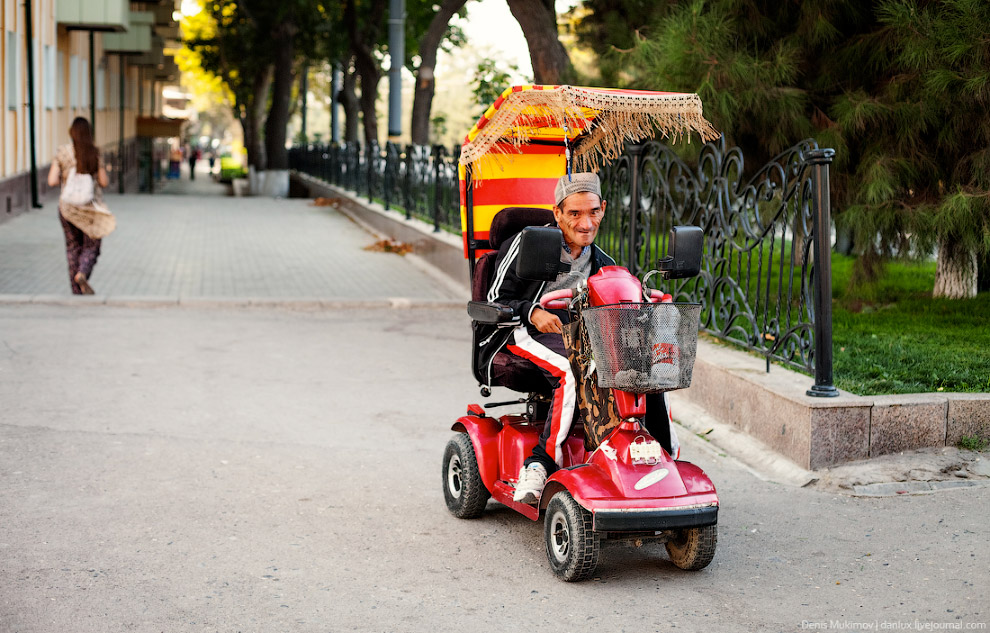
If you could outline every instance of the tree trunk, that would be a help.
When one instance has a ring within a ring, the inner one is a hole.
[[[854,242],[852,230],[841,224],[835,223],[836,237],[835,252],[847,256],[852,255],[854,251]]]
[[[356,72],[347,66],[345,68],[342,86],[338,98],[340,103],[344,110],[345,116],[344,142],[351,143],[358,141],[359,117],[359,106],[356,91]]]
[[[293,72],[293,63],[295,51],[293,38],[298,29],[290,18],[273,29],[273,38],[275,42],[275,52],[272,100],[265,126],[265,146],[267,154],[267,169],[276,170],[288,170],[288,152],[285,144],[291,99],[291,92],[294,81]]]
[[[374,0],[371,6],[361,14],[365,16],[363,26],[359,28],[355,0],[348,0],[344,12],[344,21],[347,27],[350,49],[354,57],[354,68],[361,81],[360,104],[366,143],[376,143],[378,139],[378,131],[376,107],[378,84],[382,75],[378,61],[372,53],[371,47],[378,39],[385,14],[385,0]]]
[[[250,99],[245,110],[244,123],[245,145],[248,157],[248,165],[259,171],[265,170],[267,166],[267,161],[264,143],[264,139],[261,129],[261,122],[264,114],[272,79],[272,69],[270,65],[262,72],[255,75],[252,81],[252,90]]]
[[[536,84],[563,84],[572,81],[574,73],[569,57],[558,37],[557,18],[553,0],[506,0],[512,14],[522,29],[529,49]]]
[[[963,247],[955,241],[942,238],[939,242],[936,276],[933,293],[933,297],[938,298],[960,299],[971,298],[977,296],[977,260],[975,251]]]
[[[977,268],[978,266],[977,277],[977,286],[978,292],[985,292],[990,291],[990,253],[984,252],[978,257]]]
[[[290,118],[298,112],[300,115],[300,138],[302,144],[308,144],[307,118],[308,102],[308,82],[310,65],[309,60],[303,60],[296,75],[298,79],[298,99],[292,100],[289,113]]]
[[[360,77],[361,87],[359,101],[362,114],[362,119],[364,131],[365,143],[369,144],[378,142],[378,123],[376,105],[377,105],[378,87],[382,74],[375,59],[369,55],[367,58],[361,59],[356,55],[356,70]]]
[[[464,6],[467,0],[444,0],[425,33],[419,47],[420,63],[417,73],[411,122],[411,140],[414,145],[428,145],[430,141],[430,118],[435,88],[435,80],[434,73],[438,48],[452,16]]]

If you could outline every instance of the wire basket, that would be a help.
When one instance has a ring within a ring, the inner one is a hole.
[[[690,387],[696,353],[701,304],[675,303],[649,303],[644,304],[623,304],[586,308],[583,312],[584,322],[596,367],[600,386],[636,393],[654,393]]]

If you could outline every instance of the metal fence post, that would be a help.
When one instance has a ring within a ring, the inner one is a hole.
[[[433,193],[432,214],[434,221],[434,232],[439,233],[440,229],[441,183],[441,171],[444,148],[441,144],[433,146],[433,172],[434,180]]]
[[[380,153],[376,143],[366,143],[366,150],[367,194],[367,198],[370,203],[373,199],[373,194],[376,164],[376,155]]]
[[[812,174],[814,226],[813,247],[814,258],[815,360],[815,384],[806,392],[808,396],[823,397],[834,397],[840,395],[833,384],[833,356],[831,290],[831,231],[829,166],[835,154],[834,149],[816,149],[808,152],[808,162],[811,166]]]
[[[413,145],[407,144],[405,150],[405,159],[403,162],[405,166],[404,182],[403,187],[403,197],[406,219],[411,219],[415,196],[413,194],[412,189],[414,166],[414,155],[417,149]]]
[[[385,210],[389,210],[392,202],[391,198],[392,188],[394,184],[395,176],[392,172],[393,162],[393,154],[396,147],[391,141],[387,141],[385,148],[385,161],[383,177],[383,200]],[[396,160],[398,160],[397,153]]]
[[[637,238],[638,228],[637,224],[639,207],[639,169],[640,161],[643,150],[643,145],[633,144],[627,146],[627,151],[631,157],[630,192],[629,219],[629,268],[634,274],[639,275],[639,246]]]

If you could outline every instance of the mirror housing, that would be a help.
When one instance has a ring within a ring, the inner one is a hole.
[[[519,247],[519,252],[516,263],[516,273],[520,278],[529,280],[552,281],[556,279],[559,273],[569,270],[569,266],[561,262],[561,256],[563,241],[562,233],[558,227],[528,227],[522,230]]]
[[[700,272],[703,249],[704,237],[702,229],[696,226],[676,226],[671,229],[669,244],[668,256],[658,260],[658,268],[664,279],[679,279],[697,276]]]

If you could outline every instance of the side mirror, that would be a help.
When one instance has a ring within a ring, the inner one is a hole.
[[[516,264],[516,273],[521,279],[548,281],[556,280],[558,274],[569,267],[561,262],[561,257],[563,238],[560,229],[553,227],[528,227],[522,230],[519,247],[519,253]]]
[[[679,279],[697,276],[700,272],[704,238],[702,228],[694,226],[677,226],[672,228],[670,235],[668,256],[659,260],[658,268],[665,279]]]

